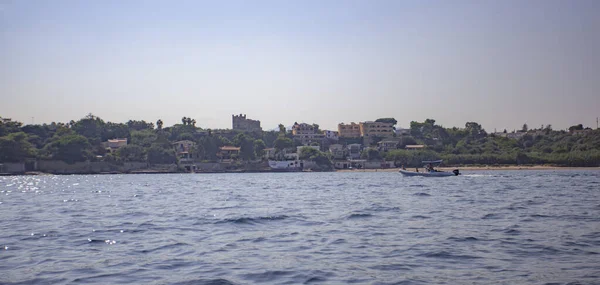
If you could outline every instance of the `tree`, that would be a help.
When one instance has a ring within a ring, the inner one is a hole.
[[[100,143],[101,141],[105,140],[105,126],[106,124],[101,118],[97,117],[90,113],[85,117],[76,122],[71,128],[78,134],[84,136],[94,144]]]
[[[121,138],[126,138],[130,136],[130,131],[127,125],[126,124],[118,123],[107,122],[105,125],[105,129],[103,141],[106,139]]]
[[[397,124],[397,120],[394,118],[380,118],[375,121],[375,122],[392,123],[392,125],[396,125]]]
[[[289,148],[293,146],[293,142],[291,139],[284,137],[278,137],[274,142],[273,146],[276,150],[281,151],[286,148]]]
[[[38,148],[43,148],[48,139],[52,136],[53,132],[47,127],[49,125],[26,125],[21,128],[22,131],[28,135],[29,142],[33,143]]]
[[[1,117],[0,118],[0,136],[5,136],[11,133],[19,132],[22,125],[22,123],[21,122],[11,121],[3,121]]]
[[[153,123],[144,121],[144,120],[139,121],[135,120],[130,120],[126,123],[130,130],[130,131],[134,130],[139,131],[147,129],[154,129],[154,127]]]
[[[141,131],[132,131],[131,134],[130,144],[134,144],[140,146],[144,148],[148,148],[149,147],[156,141],[158,137],[157,133],[151,130],[143,130]]]
[[[324,153],[316,149],[309,147],[301,147],[298,154],[299,159],[306,160],[314,161],[318,166],[324,170],[331,170],[333,167],[332,163],[328,156]]]
[[[262,139],[258,139],[254,141],[255,152],[257,157],[263,157],[265,153],[264,148],[265,150],[266,146],[265,142]]]
[[[312,125],[313,129],[314,127],[314,132],[316,133],[320,133],[322,132],[319,128],[321,127],[317,124],[315,123],[313,124]]]
[[[234,137],[234,143],[235,145],[240,147],[240,157],[244,160],[251,160],[255,158],[256,156],[255,151],[254,140],[250,137],[243,133],[240,133]]]
[[[12,133],[6,136],[0,137],[0,162],[23,162],[27,158],[35,156],[35,149],[32,145],[28,140],[28,136],[23,132],[18,132]]]
[[[118,156],[124,161],[129,162],[134,161],[138,162],[145,161],[144,150],[143,148],[137,145],[135,145],[129,144],[118,149],[117,152]]]
[[[525,122],[525,124],[523,124],[521,131],[523,132],[527,132],[528,130],[528,126]]]
[[[201,138],[199,142],[198,141],[198,145],[202,147],[202,151],[201,153],[199,152],[201,158],[204,159],[213,161],[217,159],[217,153],[219,150],[219,139],[213,136],[206,136],[208,137]]]
[[[147,158],[150,164],[170,164],[177,163],[177,158],[174,149],[158,143],[154,143],[148,150]]]
[[[381,160],[382,158],[380,152],[376,149],[372,148],[368,148],[361,153],[361,158],[366,159],[370,161],[374,161]]]
[[[185,126],[187,123],[187,117],[183,116],[181,120],[183,125]]]
[[[85,161],[91,158],[92,154],[91,150],[91,146],[87,138],[81,135],[73,134],[69,134],[58,138],[49,144],[45,146],[45,151],[49,154],[52,159],[64,161],[68,163],[72,163]]]
[[[158,130],[162,130],[163,125],[163,121],[160,119],[156,121],[157,128]]]
[[[298,157],[299,159],[304,160],[308,160],[312,157],[315,157],[320,151],[314,148],[308,147],[301,147],[299,150]]]
[[[407,145],[416,145],[417,143],[417,142],[413,137],[409,136],[405,136],[401,137],[401,140],[399,144],[399,148],[403,149]]]
[[[482,129],[481,125],[475,122],[468,122],[465,124],[465,128],[471,137],[476,138],[485,137],[487,134],[483,128]]]
[[[574,125],[568,128],[570,129],[567,129],[571,132],[575,131],[576,130],[583,130],[584,128],[582,124],[577,124],[579,125]]]
[[[280,124],[278,125],[280,136],[283,135],[284,137],[286,133],[286,129],[284,125],[282,124]]]

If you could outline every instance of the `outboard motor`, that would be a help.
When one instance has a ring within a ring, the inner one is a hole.
[[[458,169],[456,169],[452,171],[456,176],[460,175],[460,173]]]

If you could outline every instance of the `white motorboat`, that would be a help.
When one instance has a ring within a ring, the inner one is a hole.
[[[268,163],[269,163],[269,167],[274,171],[301,171],[303,167],[303,163],[300,162],[296,160],[294,161],[279,161],[269,160]]]
[[[417,171],[409,171],[405,169],[400,169],[399,172],[406,176],[413,176],[434,177],[438,177],[457,176],[461,174],[457,168],[451,172],[441,171],[436,170],[433,166],[435,163],[437,168],[442,162],[442,160],[437,160],[435,161],[422,161],[425,165],[425,171],[421,172]]]

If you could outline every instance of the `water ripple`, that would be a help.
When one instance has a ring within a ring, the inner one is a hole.
[[[404,178],[397,173],[383,172],[212,174],[38,176],[0,177],[0,284],[263,284],[596,284],[600,278],[600,196],[598,190],[600,171],[563,170],[559,171],[486,171],[445,179]]]

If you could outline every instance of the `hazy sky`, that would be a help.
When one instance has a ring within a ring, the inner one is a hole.
[[[463,127],[466,121],[477,121],[487,130],[518,129],[526,122],[531,128],[550,123],[557,129],[579,123],[595,127],[600,108],[600,1],[503,0],[443,1],[364,0],[272,1],[65,1],[0,0],[0,116],[31,123],[33,116],[36,123],[76,120],[91,112],[107,121],[122,122],[132,119],[155,121],[160,118],[169,126],[186,116],[196,119],[199,126],[207,128],[231,128],[231,115],[243,113],[262,122],[263,130],[298,122],[317,123],[324,129],[336,129],[339,122],[374,120],[381,117],[395,117],[400,127],[408,127],[410,121],[434,118],[440,125]]]

